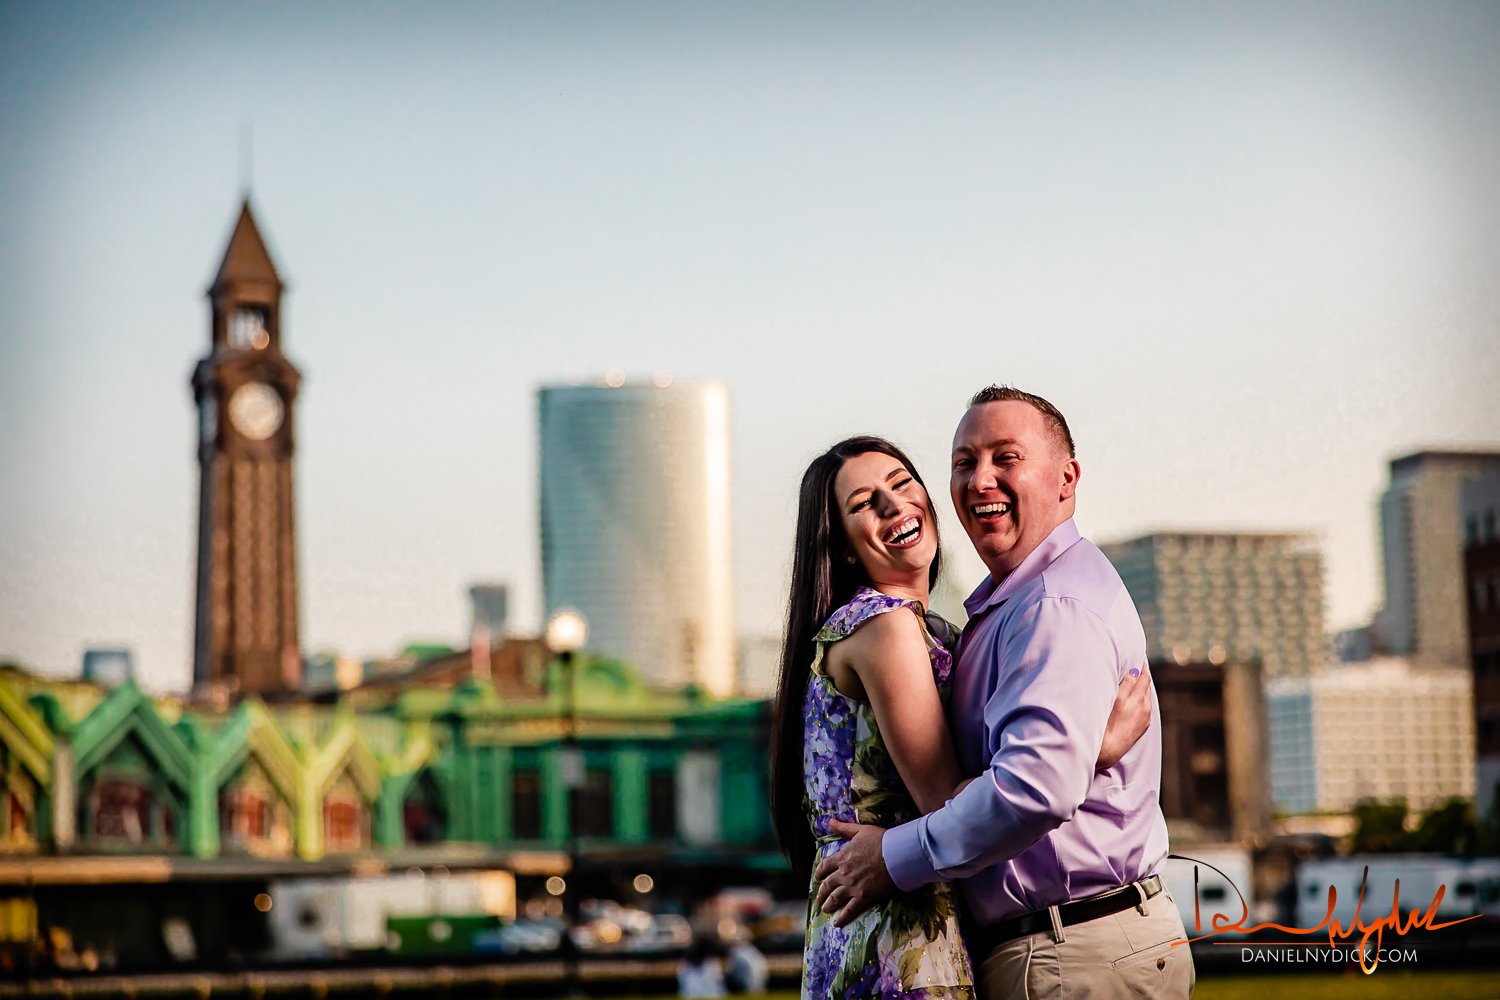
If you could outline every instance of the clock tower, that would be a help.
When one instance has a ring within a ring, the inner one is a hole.
[[[298,641],[296,555],[293,519],[293,415],[300,374],[282,352],[280,303],[283,286],[245,200],[211,289],[211,341],[209,353],[198,363],[190,380],[199,418],[200,487],[194,655],[194,690],[199,696],[273,695],[295,692],[301,684],[301,655]]]

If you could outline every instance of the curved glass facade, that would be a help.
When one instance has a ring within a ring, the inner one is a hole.
[[[734,686],[734,633],[730,542],[728,396],[721,382],[699,382],[666,386],[634,384],[542,387],[539,391],[541,553],[546,614],[570,607],[582,612],[589,624],[588,650],[629,660],[649,684],[670,686],[696,682],[715,694],[729,694]]]

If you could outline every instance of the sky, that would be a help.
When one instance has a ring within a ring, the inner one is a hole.
[[[142,4],[0,3],[0,652],[47,674],[74,675],[88,645],[128,645],[149,688],[183,689],[189,684],[197,481],[190,371],[209,346],[207,291],[246,189],[284,280],[283,347],[305,376],[297,411],[296,507],[303,647],[369,657],[418,640],[465,641],[470,582],[508,582],[517,632],[540,622],[535,388],[616,371],[724,380],[732,394],[734,570],[741,632],[774,635],[783,611],[797,481],[810,458],[848,433],[881,433],[905,445],[941,497],[952,430],[973,390],[1003,380],[1049,397],[1068,416],[1080,449],[1079,526],[1099,542],[1165,528],[1312,532],[1324,552],[1329,629],[1361,624],[1382,600],[1376,506],[1391,457],[1421,448],[1500,444],[1500,6],[1491,3],[1103,4]],[[951,587],[967,591],[983,573],[946,509]]]

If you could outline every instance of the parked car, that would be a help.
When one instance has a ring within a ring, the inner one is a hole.
[[[581,908],[582,919],[571,928],[570,935],[576,947],[583,952],[611,952],[624,950],[628,938],[645,930],[650,924],[652,915],[638,908],[626,906],[612,900],[586,900]]]
[[[528,955],[553,953],[561,948],[564,925],[561,920],[520,918],[496,929],[477,933],[473,938],[473,948],[476,953],[497,953],[505,955]]]
[[[676,954],[685,951],[692,942],[693,934],[688,920],[680,914],[659,914],[652,917],[649,924],[643,929],[628,936],[625,941],[625,950],[638,954]]]
[[[750,924],[751,939],[757,948],[766,953],[800,952],[804,945],[808,905],[807,901],[778,901],[762,917]]]

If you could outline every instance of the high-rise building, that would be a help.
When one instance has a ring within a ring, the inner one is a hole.
[[[1311,537],[1297,534],[1173,532],[1152,534],[1101,547],[1117,569],[1140,613],[1151,658],[1181,663],[1261,662],[1265,678],[1305,676],[1325,663],[1322,559]]]
[[[546,614],[573,607],[588,620],[588,650],[633,662],[648,684],[669,686],[696,682],[715,694],[730,694],[736,681],[730,539],[729,415],[727,389],[719,382],[673,383],[666,377],[638,385],[613,376],[601,384],[543,387],[538,394],[540,447],[540,528]]]
[[[1451,666],[1462,665],[1468,658],[1460,489],[1465,481],[1489,474],[1500,474],[1500,451],[1423,451],[1398,458],[1390,462],[1390,485],[1380,500],[1385,582],[1385,605],[1379,620],[1382,643],[1391,652]]]
[[[468,589],[471,605],[471,634],[482,632],[494,640],[504,637],[508,618],[508,586],[502,583],[474,583]]]
[[[110,647],[92,647],[85,650],[83,659],[82,676],[84,680],[108,688],[117,687],[135,678],[135,674],[132,652],[128,648]]]
[[[491,663],[493,646],[504,639],[506,628],[508,608],[508,588],[502,583],[475,583],[468,588],[472,612],[470,639],[471,666],[475,677],[486,677]]]
[[[1157,695],[1162,744],[1161,804],[1173,842],[1205,843],[1232,840],[1249,845],[1269,833],[1270,797],[1266,782],[1266,720],[1261,666],[1255,663],[1180,663],[1155,661],[1150,670]]]
[[[1310,678],[1283,678],[1268,685],[1267,698],[1270,739],[1272,795],[1278,809],[1290,812],[1350,810],[1359,800],[1404,801],[1411,809],[1424,810],[1443,804],[1449,797],[1472,797],[1474,790],[1473,700],[1468,672],[1426,668],[1401,658],[1385,657],[1325,670]]]
[[[293,513],[294,406],[301,375],[283,353],[280,303],[283,286],[246,201],[242,207],[216,278],[208,293],[211,304],[209,353],[197,364],[190,383],[198,410],[200,487],[193,687],[201,694],[284,694],[300,689],[302,667],[298,636],[296,552]]]
[[[1290,814],[1310,813],[1319,810],[1318,764],[1313,713],[1314,689],[1308,678],[1288,678],[1269,684],[1266,697],[1268,740],[1270,749],[1270,797],[1277,811]]]
[[[1500,814],[1500,474],[1466,481],[1459,492],[1464,529],[1464,567],[1468,588],[1468,640],[1473,682],[1476,744],[1476,774],[1475,807],[1481,816]]]

